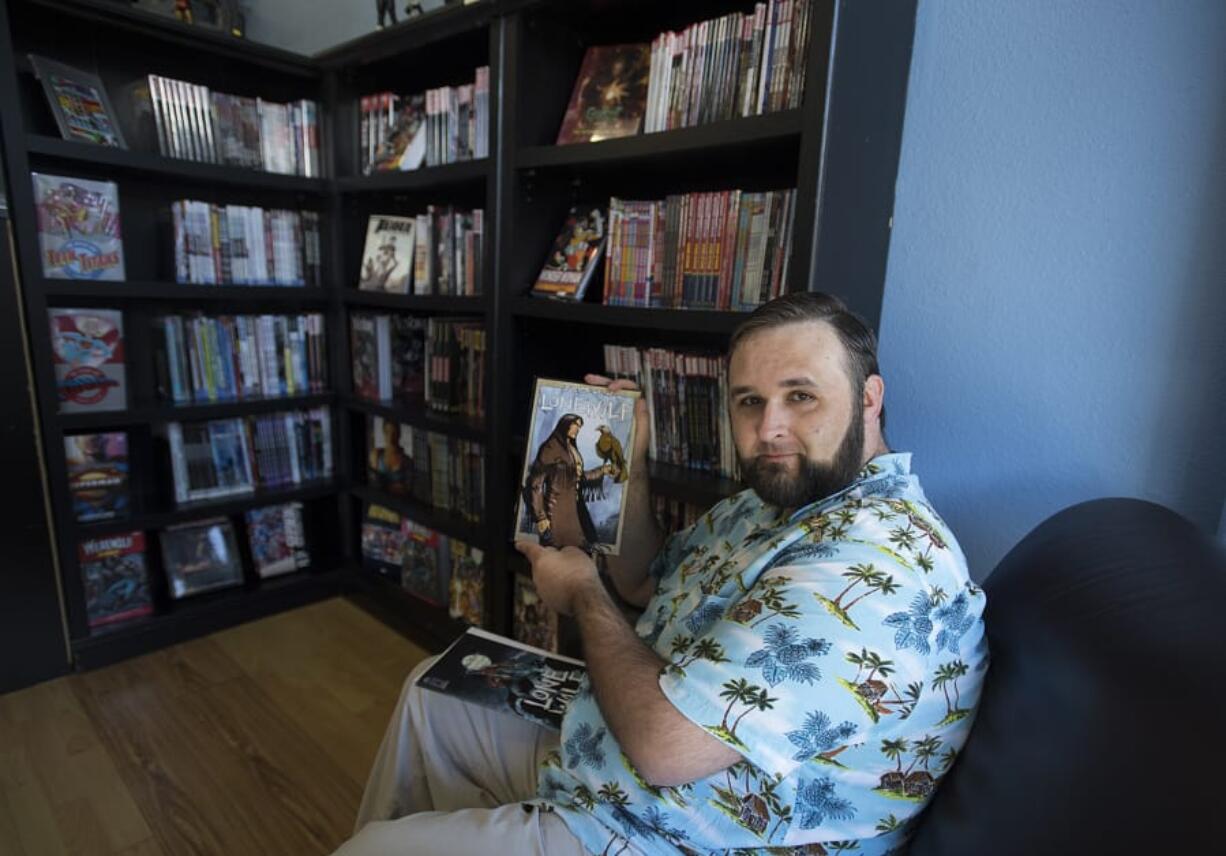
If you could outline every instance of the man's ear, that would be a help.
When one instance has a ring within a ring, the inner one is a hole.
[[[877,374],[872,374],[866,378],[863,391],[863,414],[866,425],[878,424],[884,403],[885,386],[883,378]]]

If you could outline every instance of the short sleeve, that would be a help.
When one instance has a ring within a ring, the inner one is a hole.
[[[745,595],[720,604],[721,613],[661,675],[660,688],[681,713],[769,774],[787,776],[799,766],[837,747],[863,741],[878,720],[874,699],[860,685],[875,689],[885,676],[880,668],[870,675],[871,665],[857,670],[855,660],[865,661],[861,653],[878,652],[886,673],[909,681],[923,678],[922,661],[903,662],[895,655],[891,628],[883,627],[878,612],[885,604],[859,603],[855,609],[857,622],[843,606],[872,587],[866,584],[845,593],[840,603],[838,593],[847,587],[853,566],[873,565],[872,586],[884,581],[891,605],[903,592],[902,573],[882,567],[879,554],[866,545],[848,544],[833,556],[774,566],[760,576]],[[710,598],[702,608],[710,609],[718,599]]]

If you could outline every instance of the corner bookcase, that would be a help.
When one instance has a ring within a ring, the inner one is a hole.
[[[839,294],[875,326],[880,312],[915,16],[915,0],[814,0],[803,105],[798,109],[589,144],[553,145],[584,51],[589,45],[649,41],[660,32],[754,6],[745,0],[662,4],[643,0],[490,0],[442,9],[308,58],[200,30],[104,0],[10,0],[0,9],[4,163],[8,174],[60,583],[75,665],[88,668],[333,594],[348,593],[421,644],[438,650],[462,630],[462,624],[361,566],[359,536],[363,504],[376,501],[485,552],[485,627],[509,634],[513,574],[526,569],[510,544],[532,380],[537,376],[576,380],[603,367],[603,344],[720,350],[743,315],[731,312],[603,306],[596,288],[585,302],[564,303],[525,296],[568,209],[574,203],[708,190],[797,188],[787,290],[821,289]],[[323,178],[304,178],[167,158],[150,151],[112,149],[62,141],[26,55],[32,51],[100,75],[114,99],[122,86],[150,72],[188,80],[218,91],[281,100],[312,98],[321,104]],[[313,567],[287,577],[259,580],[249,566],[244,586],[180,601],[169,599],[152,543],[147,558],[154,584],[155,616],[105,633],[89,634],[75,549],[82,538],[136,528],[151,534],[168,525],[290,499],[304,502]],[[326,318],[330,392],[292,398],[174,407],[155,400],[151,319],[162,312],[212,308],[219,312],[318,311]],[[168,421],[227,417],[327,405],[333,417],[335,476],[327,482],[182,507],[166,500],[170,475],[156,437]],[[477,320],[487,329],[485,419],[451,417],[396,402],[369,402],[353,395],[348,321],[355,310]],[[170,260],[169,202],[184,197],[216,202],[317,210],[322,220],[323,288],[283,288],[177,285]],[[399,173],[359,174],[358,135],[360,97],[378,91],[414,92],[467,82],[482,64],[490,67],[490,157]],[[355,288],[368,215],[418,212],[430,203],[485,209],[482,294],[468,297],[372,294]],[[479,524],[379,490],[365,480],[366,420],[373,415],[484,445],[486,509]],[[42,278],[30,171],[118,182],[128,282],[99,283]],[[122,308],[128,357],[128,409],[81,416],[58,413],[46,309],[58,306]],[[62,440],[65,432],[115,427],[129,431],[134,509],[127,519],[80,525],[72,515]],[[654,462],[650,472],[653,493],[704,506],[739,489],[736,482]]]

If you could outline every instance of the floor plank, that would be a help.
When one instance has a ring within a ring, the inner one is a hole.
[[[350,602],[334,598],[95,671],[74,675],[0,697],[0,856],[178,856],[182,854],[327,854],[349,835],[366,774],[406,673],[426,654]]]

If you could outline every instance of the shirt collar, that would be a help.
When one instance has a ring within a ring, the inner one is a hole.
[[[911,472],[911,452],[888,452],[876,456],[865,464],[851,483],[840,491],[800,507],[787,518],[786,523],[793,523],[812,514],[816,507],[828,504],[867,484],[887,477],[898,476],[909,476]]]

